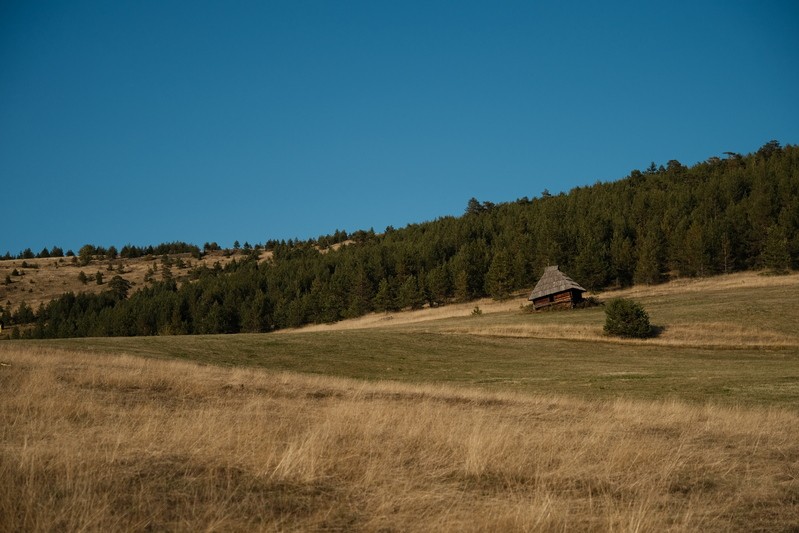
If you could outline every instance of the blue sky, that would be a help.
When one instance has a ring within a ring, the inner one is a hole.
[[[751,152],[773,138],[785,144],[799,144],[799,7],[793,1],[589,2],[384,2],[48,1],[6,0],[0,3],[0,253],[57,246],[152,244],[171,241],[263,242],[271,238],[308,238],[342,229],[382,229],[462,213],[470,196],[496,203],[623,177],[632,170],[675,158],[688,165],[726,151]]]

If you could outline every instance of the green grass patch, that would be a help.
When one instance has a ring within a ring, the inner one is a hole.
[[[41,345],[101,353],[124,353],[149,357],[182,359],[223,366],[254,366],[276,370],[349,377],[370,380],[384,379],[408,382],[437,382],[468,385],[540,394],[561,394],[600,399],[623,397],[650,399],[677,399],[700,402],[719,401],[724,403],[799,406],[799,356],[796,350],[724,350],[639,346],[554,340],[495,338],[433,333],[410,333],[398,329],[294,334],[82,339],[31,341]]]
[[[359,330],[246,335],[71,339],[43,341],[17,341],[0,343],[0,353],[19,344],[47,346],[107,354],[125,353],[147,357],[185,359],[213,365],[259,367],[275,370],[348,377],[357,379],[456,384],[539,394],[559,394],[594,399],[624,398],[666,399],[748,405],[799,406],[799,346],[777,348],[678,346],[491,336],[452,332],[453,327],[479,324],[484,327],[533,324],[542,327],[565,325],[601,329],[605,312],[599,307],[579,311],[526,314],[520,312],[485,314],[478,319],[466,316],[408,325]],[[750,288],[668,293],[658,296],[636,298],[649,310],[653,326],[666,328],[711,322],[717,336],[744,326],[756,331],[763,329],[796,339],[799,316],[799,284],[760,288],[755,299]]]

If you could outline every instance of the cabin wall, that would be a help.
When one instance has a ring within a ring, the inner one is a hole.
[[[567,291],[553,295],[553,303],[570,303],[574,300],[571,291]]]
[[[554,306],[572,307],[573,305],[582,301],[582,296],[580,291],[573,290],[570,290],[539,298],[533,300],[534,309],[540,309],[546,307],[556,307]]]

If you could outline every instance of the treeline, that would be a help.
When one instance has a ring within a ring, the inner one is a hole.
[[[5,255],[0,256],[1,260],[23,259],[46,258],[60,258],[65,256],[63,249],[57,246],[54,246],[50,249],[45,247],[39,253],[34,253],[31,248],[27,248],[15,256],[6,251]],[[68,250],[66,256],[71,257],[75,255],[72,250]]]
[[[224,267],[196,267],[185,282],[167,278],[126,298],[110,292],[96,296],[67,294],[34,312],[27,336],[50,337],[260,332],[312,323],[331,322],[372,312],[441,305],[486,296],[504,298],[515,290],[531,287],[547,265],[556,264],[589,290],[635,283],[654,284],[676,276],[703,276],[756,268],[784,271],[799,267],[799,148],[771,141],[755,153],[714,158],[689,168],[674,160],[633,173],[620,181],[576,188],[567,194],[551,195],[546,192],[535,198],[500,204],[470,200],[464,215],[393,229],[379,235],[371,231],[334,235],[325,243],[349,241],[336,250],[321,248],[315,241],[268,242],[274,257],[260,264],[252,253]],[[10,321],[22,321],[6,308]]]
[[[201,255],[200,247],[183,242],[172,242],[170,243],[163,243],[156,246],[137,247],[129,244],[122,247],[119,253],[119,257],[127,259],[132,259],[147,256],[156,256],[182,254],[189,254],[198,259]],[[104,255],[101,250],[97,250],[97,255]]]
[[[97,258],[112,259],[121,258],[130,259],[153,255],[176,254],[188,253],[200,258],[201,252],[198,246],[183,242],[171,242],[152,246],[139,247],[129,244],[125,245],[119,250],[114,246],[105,247],[88,244],[82,246],[79,250],[78,256],[84,258]],[[27,248],[14,257],[7,251],[0,259],[17,259],[52,258],[74,257],[75,253],[69,249],[65,254],[61,247],[54,246],[50,249],[46,248],[35,254],[31,249]],[[206,243],[207,248],[213,246]],[[215,249],[220,249],[214,244]]]

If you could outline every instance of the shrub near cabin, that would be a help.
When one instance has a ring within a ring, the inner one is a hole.
[[[638,303],[627,299],[619,298],[609,301],[605,308],[606,318],[606,322],[604,326],[604,330],[606,334],[610,335],[633,338],[644,338],[651,335],[652,329],[648,315],[642,306]]]

